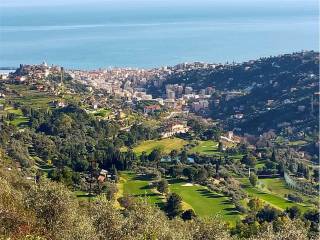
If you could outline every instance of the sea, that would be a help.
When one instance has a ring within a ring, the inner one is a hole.
[[[41,63],[45,61],[49,64],[59,65],[74,69],[93,69],[115,67],[151,68],[195,61],[214,63],[239,62],[265,57],[304,50],[319,50],[319,9],[317,0],[184,0],[131,0],[83,1],[52,1],[48,0],[48,4],[23,4],[2,4],[0,0],[0,67],[16,67],[20,64],[32,64]]]

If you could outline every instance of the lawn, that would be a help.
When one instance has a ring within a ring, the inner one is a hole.
[[[307,142],[302,140],[296,140],[298,141],[293,141],[289,142],[288,146],[289,145],[290,146],[302,146],[307,144]]]
[[[9,123],[12,123],[10,124],[14,125],[18,127],[22,127],[25,126],[29,124],[29,119],[28,117],[24,117],[20,116],[21,117],[18,117]]]
[[[218,151],[218,142],[211,140],[207,140],[209,141],[199,141],[197,146],[194,147],[188,152],[193,153],[198,153],[204,155],[220,155],[220,153]]]
[[[16,115],[15,119],[11,121],[8,122],[11,122],[9,123],[18,127],[21,127],[27,125],[29,123],[29,119],[28,117],[24,117],[22,112],[21,109],[15,109],[12,107],[8,107],[4,110],[8,113],[11,113]]]
[[[265,166],[265,161],[261,160],[259,160],[256,165],[256,169],[263,169]]]
[[[124,194],[133,195],[131,196],[146,198],[149,203],[156,204],[160,206],[161,206],[163,202],[162,197],[159,193],[157,193],[152,189],[149,186],[149,184],[152,179],[151,179],[146,176],[139,176],[131,172],[121,172],[121,177],[123,181],[122,185],[123,193]]]
[[[229,198],[213,192],[208,190],[206,187],[198,185],[188,186],[183,186],[188,182],[176,180],[170,180],[170,191],[178,194],[182,197],[183,201],[192,207],[196,214],[202,217],[206,217],[213,216],[218,214],[226,221],[234,224],[238,220],[239,220],[241,215],[235,210],[234,206],[231,202]]]
[[[208,141],[198,141],[198,145],[197,145],[189,150],[190,155],[191,154],[195,153],[195,154],[211,156],[215,156],[218,157],[223,156],[223,153],[222,153],[218,151],[218,147],[219,143],[216,141],[210,140],[206,140]],[[242,158],[244,156],[241,154],[237,154],[233,155],[228,155],[228,157],[234,160],[238,160]],[[231,145],[230,146],[231,148]]]
[[[159,148],[164,152],[162,153],[168,154],[173,150],[181,150],[188,142],[182,139],[176,138],[165,138],[167,139],[155,140],[150,140],[142,142],[142,143],[133,149],[133,150],[137,155],[141,155],[142,152],[146,152],[148,154],[154,149]]]
[[[180,195],[183,200],[183,206],[184,210],[192,208],[200,217],[207,217],[219,214],[224,220],[233,224],[240,219],[240,214],[235,209],[229,198],[210,191],[206,187],[198,185],[188,186],[183,186],[188,182],[181,180],[169,179],[169,186],[170,192],[174,192]],[[149,202],[158,205],[159,207],[163,207],[164,201],[164,197],[149,187],[149,184],[152,179],[145,176],[138,176],[131,172],[122,172],[121,174],[122,184],[121,189],[123,189],[123,193],[137,197],[146,197]]]
[[[275,178],[271,179],[260,179],[259,182],[264,185],[264,188],[273,193],[284,198],[286,194],[292,193],[296,193],[302,196],[303,200],[306,202],[310,201],[311,199],[310,197],[300,194],[295,190],[288,188],[286,184],[284,179],[278,178]],[[307,203],[306,205],[308,205]]]
[[[112,112],[110,109],[106,109],[102,108],[94,111],[91,111],[90,113],[97,117],[105,117],[109,116]]]
[[[310,206],[311,205],[304,204],[300,204],[292,202],[284,198],[284,194],[291,191],[292,192],[289,188],[288,190],[285,185],[283,185],[279,179],[266,179],[258,180],[262,183],[269,189],[265,191],[256,187],[252,187],[247,179],[244,178],[239,180],[243,183],[243,189],[252,197],[257,197],[269,204],[279,209],[284,210],[288,207],[297,206],[303,211],[309,210]]]

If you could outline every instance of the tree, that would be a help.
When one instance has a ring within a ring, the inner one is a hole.
[[[167,194],[169,189],[168,187],[168,183],[166,179],[163,179],[157,183],[157,189],[160,193],[165,194]]]
[[[296,220],[292,221],[288,219],[287,220],[283,222],[283,223],[278,231],[274,231],[274,227],[272,223],[268,223],[263,225],[263,226],[258,232],[256,236],[254,236],[250,237],[250,240],[272,240],[276,239],[281,240],[307,240],[309,239],[307,230],[304,226],[304,224],[301,220]]]
[[[252,198],[254,199],[250,199],[248,203],[248,207],[254,212],[256,212],[261,209],[262,209],[263,205],[263,202],[258,198]]]
[[[198,170],[194,178],[196,182],[202,183],[207,180],[208,176],[208,174],[207,170],[202,167],[200,170]]]
[[[178,155],[178,151],[175,149],[173,149],[170,153],[171,160],[175,160],[176,159]]]
[[[277,156],[275,150],[274,148],[271,156],[271,161],[276,162],[277,162]]]
[[[116,184],[110,183],[111,182],[106,182],[102,187],[102,192],[106,194],[106,197],[108,201],[113,200],[115,195],[118,190]]]
[[[253,187],[255,187],[257,183],[258,179],[258,177],[253,173],[251,173],[249,179],[250,182]]]
[[[188,161],[188,156],[186,151],[184,150],[183,150],[180,155],[180,161],[183,163],[187,163]]]
[[[181,214],[182,210],[182,199],[178,194],[174,193],[173,193],[168,196],[167,201],[165,207],[166,212],[169,218],[173,218]]]
[[[196,174],[197,174],[197,170],[193,167],[187,167],[183,169],[183,175],[188,178],[189,181],[193,181]]]
[[[45,229],[47,233],[47,238],[52,239],[65,239],[69,240],[74,239],[96,239],[92,223],[89,218],[82,214],[76,201],[74,201],[74,197],[70,191],[60,184],[58,184],[51,182],[41,182],[37,185],[31,187],[26,196],[26,206],[28,210],[33,211],[37,219],[37,224],[40,229]]]
[[[188,220],[192,220],[196,218],[196,214],[195,213],[192,209],[187,209],[189,210],[184,211],[181,216],[181,217],[184,221]]]
[[[229,233],[227,225],[220,219],[216,217],[212,217],[214,218],[208,218],[200,220],[190,221],[186,221],[189,225],[189,229],[193,229],[193,231],[191,231],[191,238],[189,239],[196,240],[228,240],[232,239],[232,238]]]
[[[313,171],[313,176],[316,182],[320,181],[319,180],[319,169],[317,168],[316,167]]]
[[[285,211],[291,220],[292,219],[299,218],[301,215],[301,211],[297,206],[293,206],[291,207],[286,209],[286,211]]]
[[[147,162],[148,158],[147,154],[144,150],[140,156],[140,161],[143,162]]]
[[[215,160],[215,172],[218,177],[219,175],[220,166],[223,164],[223,160],[221,156],[219,158]]]
[[[246,154],[246,156],[245,154],[241,160],[241,164],[242,163],[250,167],[254,167],[255,166],[257,161],[255,157],[251,155]]]
[[[267,160],[265,163],[265,165],[268,170],[275,169],[276,167],[276,163],[272,161]]]
[[[153,149],[149,155],[148,157],[149,161],[156,162],[160,162],[162,155],[161,157],[161,153],[160,149],[156,149],[158,148],[154,149]]]
[[[271,222],[277,219],[278,217],[281,213],[280,211],[268,205],[261,209],[260,209],[256,215],[257,218],[260,223],[265,222]]]

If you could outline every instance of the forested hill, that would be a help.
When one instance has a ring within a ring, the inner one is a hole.
[[[309,51],[264,58],[250,61],[239,64],[219,64],[212,68],[199,68],[181,71],[177,71],[167,77],[165,84],[185,84],[197,89],[202,89],[208,87],[215,87],[215,89],[221,91],[226,90],[243,89],[261,84],[264,86],[269,86],[271,81],[279,81],[280,87],[290,87],[296,84],[297,80],[304,76],[306,77],[311,74],[319,74],[319,52]]]
[[[319,52],[308,51],[260,59],[239,64],[214,65],[215,67],[188,69],[181,71],[176,71],[167,77],[164,85],[171,84],[183,84],[199,91],[208,87],[216,89],[211,100],[210,113],[213,118],[224,120],[224,122],[229,129],[240,128],[242,132],[259,133],[266,131],[270,129],[283,130],[283,127],[293,127],[299,130],[303,130],[309,127],[314,131],[316,126],[319,104],[319,86],[318,82],[319,76]]]

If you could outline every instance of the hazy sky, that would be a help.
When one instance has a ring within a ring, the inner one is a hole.
[[[280,4],[294,4],[296,3],[301,4],[301,3],[308,4],[312,4],[316,5],[318,1],[316,0],[0,0],[0,6],[14,7],[19,6],[33,6],[31,7],[38,6],[64,5],[75,4],[97,4],[106,3],[113,4],[117,5],[125,3],[136,4],[171,4],[169,5],[176,4],[183,4],[198,3],[200,4],[205,2],[210,3],[234,4],[253,3],[257,4],[258,3],[271,3],[269,2]]]

